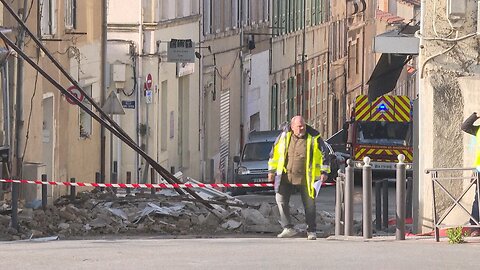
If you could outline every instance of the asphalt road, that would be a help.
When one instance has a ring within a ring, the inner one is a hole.
[[[39,269],[58,270],[75,269],[113,269],[118,270],[129,269],[246,269],[388,269],[477,269],[480,242],[472,242],[464,244],[451,245],[445,242],[435,243],[433,239],[408,239],[404,241],[395,241],[383,238],[365,242],[359,238],[347,240],[335,240],[319,239],[315,241],[309,241],[303,238],[280,239],[270,237],[266,238],[170,239],[132,239],[98,240],[56,241],[40,243],[28,242],[0,242],[1,269],[26,269],[30,270]]]

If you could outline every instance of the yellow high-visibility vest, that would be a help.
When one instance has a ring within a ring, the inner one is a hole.
[[[311,198],[315,198],[315,191],[313,185],[316,179],[320,177],[322,171],[329,173],[329,166],[323,166],[323,154],[319,147],[317,138],[318,139],[321,135],[313,136],[307,133],[307,140],[306,144],[307,148],[306,153],[306,182],[308,194]],[[285,161],[288,150],[288,147],[291,139],[292,133],[291,131],[287,132],[282,132],[278,140],[274,146],[272,156],[268,162],[268,167],[269,171],[275,171],[277,179],[281,179],[281,175],[286,171],[285,165]]]

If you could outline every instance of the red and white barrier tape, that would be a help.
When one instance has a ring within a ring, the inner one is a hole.
[[[148,189],[157,188],[165,189],[182,188],[238,188],[261,187],[273,187],[273,183],[257,183],[237,184],[233,183],[207,184],[166,184],[162,183],[158,184],[123,184],[93,183],[71,182],[61,182],[47,181],[43,182],[40,180],[20,180],[4,179],[0,179],[0,182],[9,183],[33,184],[42,185],[70,186],[85,187],[100,187],[123,188],[150,188]],[[322,186],[330,186],[335,185],[335,183],[323,183]]]

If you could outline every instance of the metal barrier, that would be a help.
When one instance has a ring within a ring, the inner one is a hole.
[[[431,174],[433,202],[433,218],[435,239],[438,243],[439,239],[439,232],[440,228],[453,227],[459,226],[475,228],[480,228],[480,222],[474,217],[472,213],[465,208],[460,202],[468,191],[475,185],[477,203],[479,200],[479,182],[478,171],[474,168],[434,168],[432,169],[426,169],[425,174]],[[464,212],[468,214],[471,220],[473,220],[476,225],[455,224],[442,224],[446,218],[456,206],[459,206]],[[456,198],[440,181],[442,180],[457,181],[461,181],[470,180],[469,184],[463,191],[460,196]],[[437,197],[436,190],[436,186],[447,195],[453,203],[447,208],[441,217],[438,217],[436,202]],[[470,170],[473,175],[469,177],[463,175]],[[448,173],[451,175],[444,176],[440,176],[439,173]],[[451,176],[456,174],[460,175],[462,176]],[[478,213],[480,217],[480,209]]]
[[[344,215],[345,211],[344,204],[344,195],[345,175],[341,170],[338,170],[338,175],[336,179],[336,189],[335,212],[335,236],[339,236],[344,234],[344,224],[345,226],[344,219]]]
[[[339,169],[338,174],[336,188],[335,229],[335,236],[343,235],[348,236],[353,236],[353,196],[354,172],[353,161],[349,159],[346,163],[345,175]],[[401,153],[398,157],[396,184],[396,195],[397,199],[396,204],[396,240],[405,240],[406,195],[406,167],[404,162],[405,156]],[[373,231],[372,226],[372,170],[369,157],[365,157],[362,171],[363,215],[363,236],[367,239],[372,238]],[[382,181],[383,191],[383,216],[384,226],[388,227],[388,181]],[[381,227],[380,210],[379,206],[381,201],[380,190],[380,184],[376,184],[376,203],[377,229]],[[411,209],[411,198],[409,207]],[[407,193],[410,193],[407,189]]]

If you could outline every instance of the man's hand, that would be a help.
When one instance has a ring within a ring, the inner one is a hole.
[[[275,177],[275,173],[268,173],[268,181],[270,182],[274,182]]]
[[[320,177],[320,181],[325,182],[328,180],[328,175],[323,173],[322,173]]]

